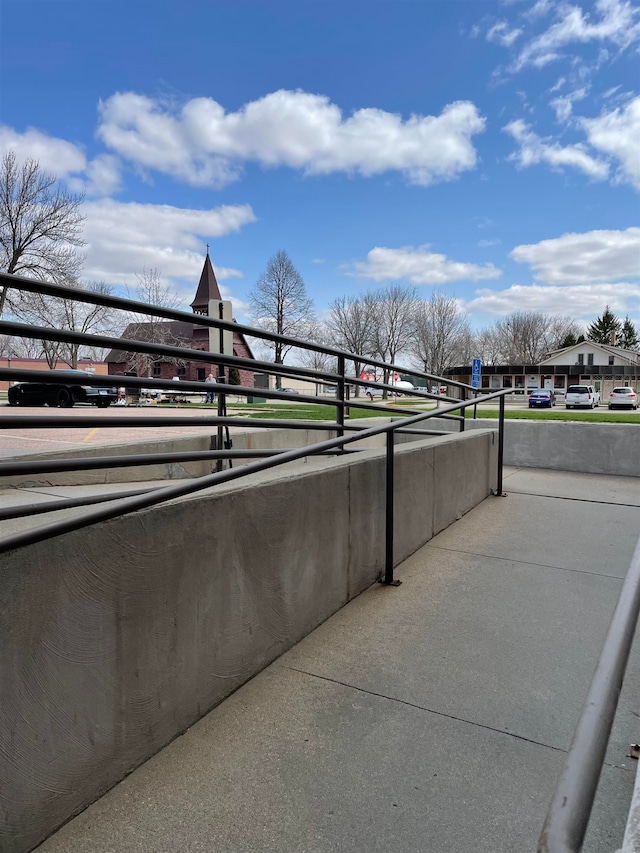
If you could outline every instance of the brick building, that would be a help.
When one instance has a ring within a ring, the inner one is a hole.
[[[213,366],[209,363],[190,359],[186,356],[179,359],[165,359],[114,349],[106,356],[109,374],[146,376],[154,378],[171,379],[175,377],[191,381],[204,381]],[[125,338],[209,352],[209,327],[182,321],[157,320],[147,322],[135,322],[128,325],[121,337]],[[221,295],[210,258],[207,252],[197,290],[191,306],[194,314],[208,316],[209,300],[221,301]],[[242,333],[234,331],[232,337],[233,355],[253,360],[253,354],[247,341]],[[249,370],[239,370],[239,384],[251,388],[254,384],[254,372]],[[230,378],[227,370],[226,381]]]

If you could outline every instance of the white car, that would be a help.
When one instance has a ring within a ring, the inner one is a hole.
[[[574,385],[568,387],[565,399],[565,405],[566,409],[579,408],[579,407],[592,408],[599,406],[600,400],[599,392],[591,385]]]
[[[629,387],[615,387],[609,395],[608,406],[610,410],[616,407],[629,407],[632,409],[638,409],[638,395]]]

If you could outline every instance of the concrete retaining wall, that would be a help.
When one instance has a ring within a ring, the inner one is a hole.
[[[0,849],[5,853],[24,853],[190,725],[379,577],[384,561],[385,457],[380,450],[367,450],[358,456],[316,461],[305,470],[263,472],[248,479],[15,551],[3,558],[1,583],[0,657]],[[396,453],[396,560],[401,560],[488,495],[496,486],[497,434],[492,430],[411,442]]]
[[[112,483],[133,483],[143,480],[171,480],[202,476],[211,472],[215,462],[214,461],[169,462],[152,465],[132,465],[128,467],[22,475],[1,478],[3,487],[26,487],[92,485]],[[83,447],[73,450],[65,450],[63,454],[51,452],[20,455],[19,461],[46,460],[62,457],[66,459],[86,458],[210,450],[215,447],[215,433],[167,439],[133,441],[125,444],[109,444],[96,447]],[[297,430],[252,430],[249,426],[246,430],[233,429],[233,449],[282,449],[309,445],[335,436],[335,432],[309,429]],[[384,438],[380,436],[377,440],[378,447],[382,445]],[[381,420],[376,422],[388,422],[389,418]],[[250,460],[243,460],[240,465]]]
[[[572,422],[505,420],[504,463],[510,466],[528,467],[610,475],[640,476],[640,424],[607,424]],[[496,420],[467,421],[466,429],[485,429],[496,425]],[[442,429],[451,428],[450,422],[438,421]]]

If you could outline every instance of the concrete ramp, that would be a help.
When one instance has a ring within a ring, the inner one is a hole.
[[[386,452],[369,448],[356,456],[311,460],[294,468],[259,472],[247,478],[17,549],[4,556],[1,580],[0,661],[0,788],[2,792],[1,853],[23,853],[123,778],[380,577],[385,563]],[[397,563],[487,497],[495,487],[498,465],[494,431],[459,434],[403,443],[395,453],[395,559]]]
[[[399,588],[372,586],[39,847],[39,853],[165,853],[207,851],[218,853],[362,853],[518,853],[534,849],[640,529],[640,493],[635,479],[511,469],[504,480],[508,497],[487,499],[407,559],[396,571],[403,582]],[[585,848],[586,853],[610,853],[621,845],[635,777],[636,764],[625,756],[630,742],[638,739],[639,655],[633,652]]]

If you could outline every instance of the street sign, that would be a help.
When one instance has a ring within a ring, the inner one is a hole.
[[[480,388],[481,380],[480,381],[481,371],[481,360],[475,357],[472,362],[472,388]]]

